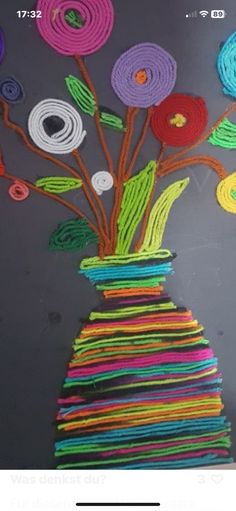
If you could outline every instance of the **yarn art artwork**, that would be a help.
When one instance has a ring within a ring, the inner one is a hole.
[[[0,162],[0,177],[9,182],[9,196],[19,202],[36,193],[55,201],[69,210],[71,218],[57,225],[49,240],[49,249],[53,251],[71,251],[83,249],[90,243],[97,247],[97,256],[82,258],[79,270],[81,277],[86,277],[102,296],[102,302],[90,314],[73,343],[73,351],[59,397],[56,424],[55,460],[58,469],[181,469],[231,463],[230,438],[231,425],[225,415],[222,399],[222,376],[215,356],[202,326],[188,308],[178,306],[165,289],[165,282],[174,272],[175,253],[164,246],[165,228],[175,202],[188,190],[189,178],[175,180],[157,196],[157,182],[183,168],[210,167],[217,178],[216,197],[218,205],[228,213],[236,213],[236,173],[233,168],[229,173],[218,159],[207,154],[196,154],[191,151],[205,142],[223,149],[236,149],[236,127],[229,116],[236,110],[236,82],[235,75],[236,33],[232,34],[222,47],[217,59],[217,67],[224,93],[232,99],[229,108],[209,127],[208,112],[204,98],[174,91],[178,69],[175,58],[158,44],[146,42],[135,45],[117,59],[112,68],[111,83],[114,93],[126,107],[125,119],[108,107],[101,107],[94,83],[83,57],[97,52],[108,40],[114,24],[114,12],[111,0],[38,0],[37,8],[45,14],[36,21],[40,40],[58,53],[72,58],[78,67],[79,76],[68,74],[65,78],[65,95],[68,99],[42,98],[33,108],[28,117],[28,133],[11,119],[10,108],[23,94],[23,88],[10,78],[0,83],[0,106],[5,126],[16,133],[28,149],[53,165],[58,174],[41,176],[33,180],[18,178],[5,166],[2,155]],[[101,169],[89,168],[83,153],[83,142],[89,143],[89,136],[86,132],[86,115],[92,118],[104,159]],[[154,136],[156,150],[142,166],[137,162],[147,135]],[[109,129],[117,132],[120,145],[119,160],[115,162],[108,145]],[[133,145],[136,121],[143,108],[146,113],[138,141]],[[112,211],[108,216],[103,199],[107,189],[113,197]],[[0,31],[0,60],[4,53],[4,36]],[[70,200],[66,194],[76,192],[76,201]],[[83,209],[84,200],[90,208],[90,216]],[[54,155],[69,155],[65,161]]]

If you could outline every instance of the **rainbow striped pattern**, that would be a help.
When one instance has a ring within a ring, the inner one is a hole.
[[[81,265],[81,271],[104,294],[103,304],[92,313],[74,344],[74,351],[64,383],[57,419],[56,461],[59,469],[172,469],[194,467],[233,462],[229,452],[230,444],[230,424],[222,414],[221,385],[222,381],[213,352],[204,336],[203,328],[193,317],[191,311],[176,306],[162,287],[166,277],[173,273],[172,264],[173,254],[167,250],[161,250],[154,254],[135,254],[127,256],[110,256],[101,261],[97,258],[85,259]]]

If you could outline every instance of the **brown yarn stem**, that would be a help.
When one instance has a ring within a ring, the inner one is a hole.
[[[95,216],[100,230],[103,234],[107,244],[109,245],[108,234],[109,236],[109,229],[104,208],[103,204],[101,200],[96,193],[92,186],[89,172],[78,150],[72,152],[75,159],[79,166],[84,177],[84,191],[89,204]],[[96,204],[91,200],[90,192],[95,200]],[[96,206],[97,203],[97,208]]]
[[[115,187],[117,183],[117,179],[114,171],[114,167],[112,158],[109,150],[107,144],[102,126],[100,120],[99,104],[97,95],[96,90],[87,68],[84,61],[81,56],[75,55],[75,59],[79,67],[82,76],[92,93],[94,97],[97,107],[96,112],[94,116],[98,137],[107,163],[108,169],[113,178],[114,185]]]
[[[125,174],[127,161],[131,142],[134,130],[134,125],[135,119],[139,111],[139,108],[133,107],[128,107],[127,111],[127,115],[126,122],[127,130],[123,137],[118,166],[118,182],[123,180]]]
[[[146,120],[145,120],[141,134],[137,144],[135,148],[125,177],[125,181],[128,180],[132,173],[133,169],[143,145],[145,140],[150,123],[151,116],[153,111],[153,107],[149,107],[147,111]]]
[[[9,118],[9,105],[5,101],[0,98],[0,105],[2,106],[3,116],[3,120],[6,127],[16,132],[20,136],[27,147],[29,149],[36,154],[68,172],[76,178],[80,177],[78,172],[74,168],[67,164],[61,161],[33,145],[28,138],[22,127],[12,122]]]
[[[215,158],[210,156],[201,155],[197,155],[174,162],[168,166],[166,164],[160,167],[157,173],[159,177],[163,177],[183,168],[194,165],[207,165],[215,171],[219,178],[221,180],[227,177],[228,175],[222,163]]]
[[[160,148],[159,157],[158,155],[157,162],[157,171],[155,175],[154,182],[147,207],[145,211],[144,217],[143,219],[141,231],[139,239],[135,245],[135,251],[138,252],[141,247],[143,243],[147,226],[150,214],[151,213],[152,203],[155,193],[156,189],[156,185],[158,178],[158,170],[164,155],[164,153],[166,146],[165,144],[162,144]]]
[[[115,197],[113,209],[111,217],[111,247],[114,253],[116,244],[117,236],[117,222],[121,205],[123,193],[123,183],[128,154],[131,142],[134,129],[134,124],[135,118],[139,110],[138,108],[128,107],[127,110],[126,121],[127,131],[124,133],[121,147],[118,165],[118,178],[117,187],[115,193]]]
[[[207,131],[194,143],[190,146],[185,148],[182,150],[175,153],[171,155],[163,162],[163,166],[169,166],[169,164],[173,162],[173,161],[189,152],[198,146],[209,138],[211,134],[219,125],[224,119],[226,117],[233,113],[236,109],[236,101],[234,101],[227,109]]]
[[[45,159],[51,162],[57,166],[68,172],[72,175],[77,178],[81,178],[81,176],[79,172],[69,165],[61,161],[33,145],[28,138],[22,127],[12,122],[9,118],[9,106],[4,100],[0,99],[0,105],[2,106],[3,116],[3,120],[6,127],[12,130],[18,134],[21,138],[25,144],[27,148],[36,154]],[[95,206],[93,204],[89,195],[88,191],[88,187],[87,183],[90,183],[90,178],[85,182],[82,178],[83,183],[82,189],[86,197],[94,215],[97,220],[101,235],[105,242],[106,236],[104,232],[103,227],[100,221],[100,217]],[[106,243],[108,245],[108,237]],[[107,227],[107,234],[108,232],[108,225]],[[64,199],[59,199],[62,201]]]
[[[39,188],[32,183],[28,181],[13,175],[6,172],[0,176],[4,178],[10,180],[14,182],[16,181],[23,184],[27,187],[35,192],[39,193],[41,195],[48,197],[56,202],[57,202],[65,207],[74,213],[78,216],[86,220],[87,223],[91,229],[95,232],[98,237],[99,238],[100,238],[100,234],[98,230],[94,224],[87,218],[81,210],[72,204],[68,202],[64,199],[58,196]]]

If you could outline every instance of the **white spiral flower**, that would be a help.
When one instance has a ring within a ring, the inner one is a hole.
[[[83,131],[82,119],[76,109],[66,102],[58,99],[47,99],[39,102],[32,110],[28,119],[28,128],[30,136],[36,145],[41,149],[49,153],[60,154],[67,154],[78,148],[86,135],[86,131]],[[45,121],[53,117],[59,118],[62,121],[63,127],[58,131],[50,136],[45,129]]]
[[[92,176],[91,182],[93,187],[98,195],[102,195],[103,192],[106,191],[110,190],[113,186],[113,178],[111,174],[109,172],[105,171],[99,171]]]

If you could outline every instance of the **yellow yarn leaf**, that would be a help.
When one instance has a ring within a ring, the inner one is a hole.
[[[151,211],[148,223],[144,240],[139,252],[154,252],[158,250],[161,246],[164,233],[169,214],[172,206],[175,200],[179,198],[182,193],[189,183],[189,178],[185,178],[187,179],[180,180],[172,184],[166,188],[156,202]]]

